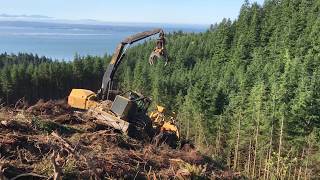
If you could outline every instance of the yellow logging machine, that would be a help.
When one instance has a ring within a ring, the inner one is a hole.
[[[142,32],[128,37],[121,42],[117,47],[107,68],[103,76],[101,87],[97,93],[90,90],[82,89],[73,89],[68,97],[68,103],[71,107],[84,110],[88,110],[94,118],[101,120],[106,124],[131,136],[138,138],[145,139],[144,133],[146,134],[151,138],[155,137],[161,134],[161,139],[166,142],[170,139],[169,145],[175,146],[179,138],[179,134],[178,129],[171,117],[169,118],[169,122],[167,118],[162,118],[159,124],[160,117],[164,117],[164,107],[159,106],[150,116],[147,115],[147,111],[151,103],[151,99],[136,92],[130,91],[116,95],[114,99],[111,98],[110,93],[114,76],[119,66],[125,55],[125,53],[129,46],[134,43],[154,35],[159,34],[159,38],[157,39],[156,46],[151,53],[149,59],[149,63],[152,65],[157,58],[165,59],[165,66],[169,60],[165,46],[166,43],[164,31],[161,29],[154,29],[154,30]],[[103,105],[105,100],[113,100],[111,108],[107,111],[105,111]]]

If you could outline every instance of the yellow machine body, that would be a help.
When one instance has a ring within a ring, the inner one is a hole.
[[[179,136],[179,132],[177,127],[176,125],[171,123],[172,122],[164,122],[164,123],[161,128],[161,131],[164,131],[162,132],[166,131],[170,131],[175,133],[178,138],[180,138]]]
[[[155,106],[157,107],[158,112],[163,113],[165,112],[165,107],[159,105]]]
[[[79,109],[88,110],[88,109],[97,107],[99,103],[96,100],[96,94],[93,92],[89,90],[83,89],[72,89],[72,90],[69,96],[68,97],[68,103],[71,107]]]
[[[178,128],[175,124],[174,122],[176,117],[175,118],[175,114],[173,111],[172,115],[170,115],[166,114],[166,110],[165,107],[158,105],[156,106],[156,110],[152,112],[151,113],[149,116],[153,122],[157,127],[159,127],[162,132],[169,131],[174,132],[179,139],[179,132]]]

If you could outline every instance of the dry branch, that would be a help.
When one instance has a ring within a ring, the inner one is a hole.
[[[25,174],[21,174],[17,176],[14,176],[16,177],[9,179],[12,180],[16,180],[22,177],[35,177],[39,178],[48,179],[49,177],[41,175],[34,173],[23,173]]]
[[[51,135],[61,142],[62,142],[64,147],[65,147],[73,154],[75,154],[75,149],[71,146],[69,142],[58,135],[57,133],[53,132],[52,131]]]
[[[9,180],[5,177],[4,173],[4,169],[3,166],[6,165],[2,162],[0,162],[0,180]]]
[[[80,159],[80,155],[78,155],[78,154],[68,141],[59,136],[57,133],[53,132],[50,134],[55,137],[55,138],[61,142],[62,142],[62,144],[75,158],[76,159],[79,161]],[[87,159],[86,157],[82,156],[84,159],[88,168],[89,168],[92,173],[93,171],[94,176],[96,180],[100,179],[100,177],[96,167],[95,164],[94,164],[92,159]]]
[[[51,157],[51,163],[53,164],[54,170],[54,180],[62,180],[62,169],[60,165],[59,166],[56,160],[57,156],[57,153],[54,151]]]

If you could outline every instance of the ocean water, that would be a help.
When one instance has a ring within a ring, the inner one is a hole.
[[[128,36],[142,31],[149,30],[158,26],[146,25],[100,25],[90,25],[68,24],[42,23],[28,22],[0,22],[0,53],[15,53],[22,52],[38,54],[40,56],[45,56],[61,60],[72,60],[76,53],[80,55],[93,55],[102,56],[107,53],[112,54],[117,44],[123,39]],[[172,25],[168,26],[164,25],[161,27],[167,32],[181,31],[188,32],[202,32],[207,29],[203,26]]]

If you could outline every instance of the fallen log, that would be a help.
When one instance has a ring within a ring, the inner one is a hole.
[[[123,120],[110,114],[109,113],[99,109],[95,108],[96,109],[91,109],[87,112],[89,116],[89,117],[93,117],[96,119],[92,122],[99,124],[107,126],[112,127],[115,129],[120,130],[124,133],[126,134],[128,131],[129,126],[129,122]]]

